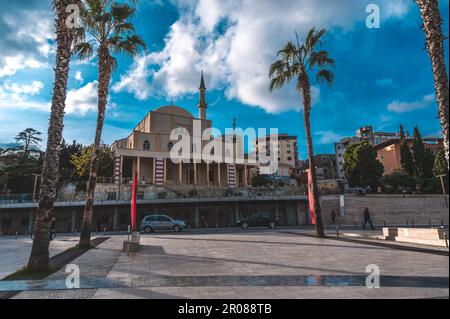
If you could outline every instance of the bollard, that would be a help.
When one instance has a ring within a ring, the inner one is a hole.
[[[216,232],[219,232],[219,228],[217,223],[216,226]]]
[[[128,225],[128,233],[131,233],[131,227],[132,226]]]
[[[407,219],[406,224],[409,228],[409,220],[408,221]]]
[[[441,226],[444,227],[444,223],[442,219],[441,222]]]
[[[106,228],[104,228],[103,233],[103,235],[106,235]]]
[[[430,218],[429,220],[429,225],[430,229],[432,227],[432,223]]]
[[[15,235],[15,239],[19,238],[18,237],[18,232],[16,230]]]
[[[386,227],[386,221],[384,219],[383,224],[383,226]]]
[[[414,228],[415,227],[414,220],[412,220],[412,227]]]

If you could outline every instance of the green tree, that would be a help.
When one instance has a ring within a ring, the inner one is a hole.
[[[87,198],[84,213],[82,228],[79,244],[81,246],[90,246],[92,217],[94,200],[94,195],[99,164],[99,153],[101,138],[106,110],[110,82],[112,73],[117,68],[117,61],[113,54],[125,53],[131,56],[135,56],[138,52],[140,48],[145,48],[145,43],[135,32],[134,26],[130,21],[136,11],[134,5],[139,1],[135,0],[128,2],[117,2],[110,0],[89,0],[82,5],[81,16],[82,24],[85,31],[90,36],[90,40],[78,43],[75,47],[75,51],[79,58],[84,59],[93,57],[95,44],[97,46],[98,68],[98,111],[97,124],[94,143],[93,145]]]
[[[344,171],[350,187],[365,187],[369,186],[373,189],[376,189],[379,181],[384,172],[384,167],[377,159],[377,152],[367,141],[363,142],[353,144],[348,147],[344,155]]]
[[[28,156],[31,152],[39,152],[39,146],[42,141],[43,140],[39,137],[43,134],[42,133],[32,128],[28,128],[23,131],[19,132],[15,138],[16,141],[18,145],[18,149],[22,151],[24,155],[24,156]]]
[[[73,182],[78,180],[75,167],[71,161],[72,157],[81,153],[83,146],[75,141],[72,142],[72,144],[67,144],[64,139],[61,144],[60,160],[59,169],[59,185],[61,186],[69,182]]]
[[[425,148],[421,134],[418,127],[415,127],[414,130],[413,152],[413,156],[415,169],[415,175],[419,177],[425,177],[424,169],[425,161],[426,161]]]
[[[31,252],[27,266],[27,270],[33,272],[39,272],[48,270],[49,264],[49,233],[53,217],[53,205],[55,200],[58,183],[59,148],[61,143],[63,127],[63,123],[65,104],[73,43],[77,35],[77,29],[68,23],[71,12],[67,10],[69,5],[80,5],[81,0],[53,0],[52,3],[55,14],[56,48],[56,61],[54,71],[54,82],[46,149],[42,172],[39,199],[39,203],[36,220],[35,233]]]
[[[414,165],[414,161],[407,141],[406,138],[404,130],[403,125],[400,125],[400,147],[401,165],[404,171],[406,171],[410,176],[414,176],[415,170]]]
[[[448,168],[445,156],[444,151],[445,150],[441,149],[436,153],[436,155],[433,167],[433,172],[435,176],[444,175],[448,175]]]
[[[314,164],[314,153],[310,122],[311,112],[311,82],[310,77],[313,73],[318,81],[324,81],[331,85],[332,84],[334,75],[328,68],[334,65],[334,60],[330,57],[328,52],[317,48],[322,44],[322,38],[326,32],[325,28],[317,32],[313,27],[309,32],[304,43],[300,44],[298,37],[296,43],[288,42],[283,49],[278,52],[277,57],[280,59],[276,61],[270,66],[269,75],[271,81],[269,91],[271,92],[275,89],[280,89],[285,86],[289,82],[294,80],[296,84],[296,88],[301,97],[302,101],[304,117],[304,125],[306,133],[309,166],[312,177],[312,183],[311,187],[314,200],[314,209],[316,220],[316,232],[319,237],[323,237],[324,233],[319,196],[319,191],[317,181],[316,167]]]
[[[449,85],[445,59],[445,50],[444,41],[446,38],[443,33],[442,28],[443,21],[440,14],[439,5],[439,0],[415,0],[420,10],[423,23],[422,27],[426,38],[426,48],[430,57],[433,71],[434,84],[438,107],[438,111],[444,143],[445,152],[444,155],[446,158],[448,168],[449,162],[449,107]]]
[[[415,178],[403,169],[398,170],[394,170],[391,174],[383,176],[380,180],[380,183],[384,191],[390,193],[396,193],[411,192],[415,190],[416,182]]]
[[[83,181],[89,181],[89,176],[92,156],[92,152],[93,146],[85,147],[79,152],[71,156],[70,162],[73,166],[75,170],[74,173]],[[103,146],[99,148],[99,156],[98,161],[99,163],[98,176],[103,177],[112,177],[114,170],[114,154],[109,146]]]

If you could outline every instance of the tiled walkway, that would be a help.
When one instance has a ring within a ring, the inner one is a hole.
[[[61,271],[51,276],[44,282],[25,283],[31,291],[22,292],[15,298],[403,298],[448,297],[449,257],[399,250],[368,245],[307,237],[277,232],[259,232],[228,234],[180,234],[168,233],[141,237],[143,248],[138,254],[128,256],[119,252],[124,237],[114,237],[74,261],[81,269],[81,290],[64,290],[66,273]],[[381,272],[381,289],[368,289],[365,285],[368,264],[377,264]]]

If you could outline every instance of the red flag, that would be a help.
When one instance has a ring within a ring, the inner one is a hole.
[[[135,173],[132,188],[131,210],[131,225],[132,231],[136,231],[137,229],[136,224],[137,204],[137,195],[138,177],[136,171]]]
[[[313,183],[311,171],[309,170],[307,170],[308,174],[308,191],[309,203],[311,220],[311,224],[314,225],[316,224],[315,220],[314,201],[314,194],[312,188],[312,183]]]

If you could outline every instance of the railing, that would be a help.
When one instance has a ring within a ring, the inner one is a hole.
[[[236,197],[243,198],[271,197],[290,196],[305,196],[304,188],[291,187],[270,189],[266,188],[216,188],[212,187],[198,188],[185,188],[172,186],[169,188],[160,187],[156,189],[142,191],[138,191],[137,196],[138,200],[156,200],[169,199],[196,198],[200,199],[205,198],[215,198],[215,199]],[[94,197],[96,201],[131,201],[131,191],[125,190],[120,192],[114,191],[96,192]],[[9,194],[7,195],[0,195],[0,205],[33,203],[33,194]],[[87,193],[83,192],[64,192],[57,195],[56,202],[81,202],[86,200]],[[37,194],[34,202],[38,201]]]

